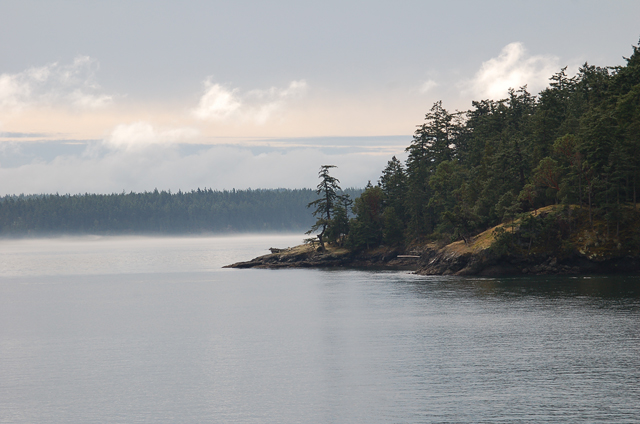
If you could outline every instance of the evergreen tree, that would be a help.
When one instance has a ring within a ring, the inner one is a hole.
[[[355,201],[353,209],[356,216],[351,220],[349,236],[349,245],[352,249],[357,250],[367,249],[379,246],[383,239],[383,193],[381,188],[377,186],[373,187],[369,181],[364,191]]]
[[[404,219],[405,215],[404,208],[404,203],[406,195],[407,186],[406,177],[406,173],[402,164],[394,155],[383,171],[378,184],[382,189],[384,196],[384,202],[385,208],[393,208],[399,219]]]
[[[454,116],[444,109],[440,100],[434,104],[430,111],[425,117],[425,122],[419,126],[414,135],[412,143],[405,149],[409,153],[407,161],[407,194],[404,206],[407,212],[410,230],[416,234],[427,234],[433,230],[437,220],[433,210],[428,208],[429,199],[432,193],[428,183],[429,178],[441,162],[451,160],[456,154],[456,136],[459,132],[459,128],[455,125]]]
[[[349,210],[353,202],[348,194],[338,196],[334,209],[333,216],[326,229],[326,237],[328,242],[340,246],[344,245],[345,238],[349,233]]]
[[[318,175],[321,180],[316,189],[316,194],[320,196],[317,200],[310,202],[306,207],[315,207],[313,214],[317,219],[311,228],[306,234],[310,234],[319,230],[317,236],[321,250],[325,251],[324,238],[325,234],[332,221],[332,215],[340,196],[338,193],[341,189],[339,185],[339,180],[329,174],[329,170],[337,167],[333,165],[321,165]]]

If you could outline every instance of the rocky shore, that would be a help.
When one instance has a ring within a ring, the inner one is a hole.
[[[225,266],[225,268],[256,268],[269,269],[292,268],[334,268],[338,267],[349,268],[389,269],[418,271],[418,263],[421,257],[417,255],[409,255],[395,249],[381,248],[359,253],[353,253],[346,249],[328,246],[326,252],[320,252],[308,245],[301,245],[292,248],[280,249],[271,248],[272,253],[258,257],[246,262],[240,262]]]
[[[267,268],[271,269],[288,268],[352,268],[409,270],[421,275],[495,276],[502,275],[537,275],[554,274],[563,275],[608,273],[640,273],[640,253],[638,249],[621,247],[630,244],[629,239],[638,230],[631,226],[627,227],[627,240],[621,237],[616,240],[607,235],[602,224],[596,225],[587,225],[584,219],[572,221],[573,230],[565,234],[562,240],[551,245],[545,244],[532,245],[519,231],[518,223],[511,223],[508,228],[502,224],[477,235],[468,242],[458,241],[448,244],[427,243],[421,244],[417,243],[404,249],[385,247],[381,246],[364,252],[352,252],[345,248],[327,246],[326,252],[319,252],[308,244],[284,249],[271,248],[271,253],[248,261],[231,264],[227,268]],[[547,207],[534,212],[536,219],[559,220],[563,214],[576,215],[576,210]],[[508,247],[500,249],[500,234],[510,236]]]
[[[248,261],[228,265],[224,268],[250,268],[271,269],[294,268],[349,268],[372,269],[407,270],[422,275],[493,276],[516,275],[570,275],[600,273],[632,273],[640,271],[640,260],[636,257],[630,256],[611,258],[591,258],[578,254],[568,257],[560,258],[548,255],[538,255],[525,257],[501,255],[497,255],[487,249],[473,249],[473,245],[467,246],[462,242],[457,242],[438,249],[433,243],[407,251],[381,247],[373,250],[354,254],[343,248],[328,248],[326,252],[319,252],[309,246],[303,245],[285,249],[280,249],[276,252],[258,257]]]
[[[560,257],[542,254],[522,256],[516,255],[498,255],[488,250],[476,252],[459,252],[450,245],[438,251],[434,251],[428,258],[421,259],[419,268],[415,273],[423,275],[448,275],[469,276],[473,275],[488,276],[517,275],[563,275],[596,274],[635,273],[640,272],[640,260],[636,257],[629,255],[617,257],[589,257],[578,252]]]

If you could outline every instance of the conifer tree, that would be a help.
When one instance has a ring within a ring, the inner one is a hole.
[[[317,219],[311,228],[306,234],[311,234],[319,230],[317,236],[321,250],[325,251],[324,238],[325,234],[332,221],[332,215],[340,196],[338,193],[341,189],[339,185],[339,180],[329,174],[329,170],[337,167],[333,165],[321,165],[318,175],[321,180],[316,189],[316,194],[320,196],[317,200],[310,202],[306,207],[315,207],[313,214]]]

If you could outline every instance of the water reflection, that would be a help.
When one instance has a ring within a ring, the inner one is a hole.
[[[494,278],[453,277],[424,277],[413,282],[417,293],[432,296],[436,293],[455,293],[455,295],[470,295],[478,297],[499,297],[505,300],[526,297],[537,297],[550,299],[569,298],[573,299],[588,298],[636,303],[640,298],[640,276],[619,275],[595,276],[533,276]]]

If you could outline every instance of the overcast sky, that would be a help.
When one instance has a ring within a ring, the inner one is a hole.
[[[584,62],[602,66],[623,64],[640,38],[639,1],[314,1],[228,2],[206,1],[1,1],[0,6],[0,194],[140,191],[157,189],[313,187],[321,164],[339,165],[334,173],[345,186],[363,186],[369,180],[375,181],[391,155],[403,156],[415,128],[435,101],[441,100],[448,110],[468,110],[472,100],[504,97],[508,88],[526,85],[535,93],[545,87],[550,76],[566,65],[572,73]]]

